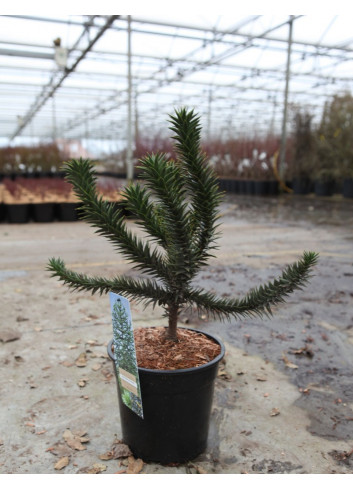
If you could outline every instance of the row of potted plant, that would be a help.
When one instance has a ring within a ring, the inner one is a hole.
[[[293,190],[297,193],[309,193],[313,191],[319,195],[331,195],[338,192],[342,193],[344,197],[353,198],[353,142],[352,138],[353,128],[353,96],[349,92],[336,95],[325,104],[320,123],[314,128],[312,122],[313,116],[308,112],[296,108],[293,119],[293,159],[289,171],[293,184]]]
[[[346,179],[342,181],[328,181],[314,180],[307,178],[295,178],[291,181],[280,182],[277,180],[253,180],[226,178],[219,178],[219,182],[220,190],[233,193],[252,195],[278,195],[281,190],[285,188],[293,193],[298,195],[313,194],[320,196],[331,196],[335,194],[339,194],[346,198],[353,198],[353,179]]]
[[[277,180],[273,176],[273,180],[259,180],[224,178],[220,178],[218,179],[220,190],[232,193],[252,195],[278,195],[280,187]]]
[[[48,176],[52,173],[57,174],[60,170],[62,162],[66,160],[68,156],[54,141],[50,143],[41,143],[37,145],[25,146],[26,145],[10,147],[10,146],[0,148],[0,176],[11,178],[15,175],[28,176],[38,176],[38,174],[44,174]]]
[[[64,179],[60,179],[44,178],[40,179],[20,178],[13,180],[9,178],[5,178],[0,186],[0,220],[15,223],[23,223],[33,220],[37,222],[50,222],[54,220],[71,221],[78,219],[77,210],[78,197],[74,194],[72,185]],[[120,191],[120,184],[117,180],[105,179],[101,179],[98,184],[98,189],[101,196],[106,200],[117,203],[121,200]]]
[[[349,93],[342,93],[335,96],[325,104],[321,119],[314,128],[312,115],[307,111],[295,106],[291,108],[290,119],[291,127],[287,137],[284,170],[285,185],[291,188],[295,194],[314,193],[321,196],[339,193],[348,198],[353,198],[353,141],[351,136],[353,131],[353,96]],[[202,149],[209,157],[210,164],[219,176],[221,190],[239,193],[257,194],[278,193],[278,186],[274,183],[274,159],[280,148],[280,137],[272,134],[261,136],[255,134],[247,136],[239,136],[235,134],[234,137],[223,138],[214,136],[202,141]],[[150,153],[157,146],[171,158],[175,158],[175,152],[170,140],[160,137],[145,136],[137,139],[135,152],[136,162],[146,152]]]

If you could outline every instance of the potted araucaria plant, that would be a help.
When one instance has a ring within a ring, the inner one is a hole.
[[[143,459],[163,463],[180,462],[192,459],[204,451],[206,447],[214,384],[218,365],[224,354],[224,347],[221,341],[210,335],[192,329],[177,327],[179,313],[184,307],[193,306],[201,313],[222,319],[236,319],[248,316],[269,316],[273,305],[284,302],[288,294],[301,287],[307,282],[312,266],[317,262],[317,253],[305,251],[299,261],[286,267],[279,278],[249,291],[242,299],[218,298],[214,294],[194,285],[195,277],[214,252],[219,234],[218,209],[222,195],[219,191],[216,174],[207,163],[206,155],[200,151],[201,129],[199,118],[194,112],[183,108],[170,115],[177,160],[170,159],[164,154],[149,154],[140,160],[141,182],[127,184],[123,194],[125,206],[145,233],[146,239],[140,238],[129,229],[122,210],[98,196],[96,185],[96,177],[93,165],[89,160],[71,160],[66,165],[66,173],[81,203],[79,209],[80,217],[96,228],[96,232],[105,237],[142,273],[141,277],[118,276],[114,278],[92,277],[67,269],[61,258],[50,258],[47,269],[72,289],[103,293],[113,292],[146,304],[161,306],[165,312],[167,326],[163,328],[140,328],[134,331],[143,408],[143,419],[133,412],[119,399],[123,438],[135,455]],[[110,346],[107,352],[114,359]]]

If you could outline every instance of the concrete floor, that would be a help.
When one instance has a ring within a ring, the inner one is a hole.
[[[276,276],[284,265],[297,259],[303,250],[317,250],[320,254],[320,260],[310,286],[293,294],[277,311],[273,319],[221,323],[197,317],[190,312],[180,317],[183,324],[214,333],[225,342],[227,354],[223,372],[217,380],[207,451],[191,463],[178,466],[143,465],[141,473],[172,474],[199,473],[224,474],[351,474],[353,470],[353,388],[352,381],[353,353],[353,202],[347,199],[282,196],[278,198],[258,198],[242,196],[227,196],[222,207],[222,235],[218,255],[199,276],[198,282],[208,289],[223,294],[240,295],[251,287]],[[128,272],[129,267],[104,238],[97,236],[86,223],[56,223],[0,224],[0,372],[0,474],[72,474],[103,470],[105,474],[126,470],[122,459],[103,461],[98,457],[107,452],[121,435],[116,389],[112,366],[106,355],[106,345],[112,335],[109,298],[69,292],[44,270],[49,256],[61,256],[69,266],[89,274],[109,275]],[[162,325],[161,310],[146,310],[132,303],[134,326]],[[67,430],[86,432],[84,450],[75,450],[66,445],[62,435]],[[64,456],[68,456],[69,464],[59,471],[53,467]],[[78,367],[75,362],[81,353],[86,353],[86,366]]]

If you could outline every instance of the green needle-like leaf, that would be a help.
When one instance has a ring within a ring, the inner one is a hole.
[[[250,316],[256,315],[261,317],[273,315],[271,307],[277,304],[285,302],[286,297],[295,290],[300,289],[306,284],[310,276],[311,269],[317,262],[318,258],[318,254],[314,252],[304,252],[302,258],[297,262],[286,267],[279,278],[266,284],[253,289],[242,299],[221,299],[210,293],[204,292],[200,289],[191,289],[185,296],[185,300],[190,304],[194,304],[202,311],[220,318],[224,318]]]
[[[84,274],[75,272],[67,269],[62,259],[51,258],[46,269],[51,272],[51,277],[58,277],[60,281],[67,285],[74,290],[86,290],[93,294],[97,293],[102,294],[111,291],[119,294],[123,294],[129,298],[138,300],[136,302],[143,302],[147,304],[151,303],[161,305],[167,304],[170,299],[170,294],[154,280],[146,278],[142,280],[124,276],[108,279],[100,277],[89,277]]]
[[[121,212],[116,210],[114,204],[105,201],[97,195],[96,186],[96,177],[94,172],[93,165],[89,160],[81,160],[72,160],[66,164],[67,179],[73,186],[76,194],[82,203],[80,210],[82,213],[82,219],[88,221],[92,227],[98,228],[96,233],[106,237],[112,242],[115,248],[134,264],[134,268],[147,272],[163,280],[168,280],[168,270],[164,263],[163,256],[155,250],[151,250],[148,242],[145,243],[135,236],[127,229],[124,217]]]

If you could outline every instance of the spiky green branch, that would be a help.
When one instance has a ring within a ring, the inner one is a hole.
[[[90,223],[92,227],[97,228],[96,233],[106,237],[113,243],[114,247],[126,257],[130,262],[134,263],[134,268],[150,273],[164,281],[167,277],[168,272],[164,262],[163,256],[155,250],[152,251],[148,243],[144,243],[127,229],[124,217],[121,210],[117,210],[113,203],[105,202],[103,198],[98,196],[96,186],[96,177],[93,165],[90,161],[81,159],[77,160],[73,159],[67,163],[65,168],[67,179],[73,186],[75,193],[81,202],[80,210],[82,219]]]
[[[101,295],[110,291],[119,294],[123,294],[131,299],[135,299],[139,302],[143,302],[147,305],[150,304],[164,306],[171,300],[170,293],[153,279],[136,279],[131,277],[121,276],[110,279],[99,277],[90,277],[85,274],[75,272],[66,268],[65,263],[59,258],[50,258],[48,265],[47,270],[52,272],[50,276],[59,278],[62,282],[70,288],[77,291],[84,290],[89,291],[93,294],[98,293]]]
[[[318,254],[314,252],[304,252],[302,258],[293,264],[286,267],[280,277],[263,285],[252,289],[241,299],[217,298],[214,294],[195,288],[186,293],[186,299],[188,303],[196,305],[200,312],[204,312],[220,319],[235,317],[236,319],[246,316],[272,316],[272,307],[280,303],[284,303],[286,298],[296,290],[302,289],[309,280],[311,268],[317,263],[318,258]]]

